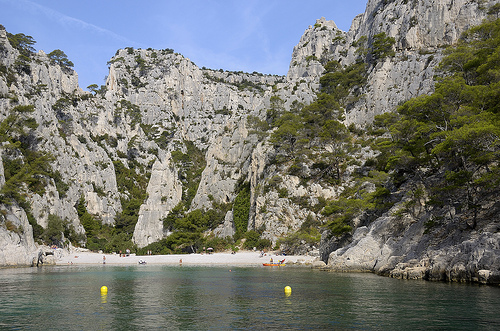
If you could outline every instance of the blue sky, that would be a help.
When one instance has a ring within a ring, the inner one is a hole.
[[[117,0],[0,0],[0,22],[10,34],[22,33],[32,36],[36,42],[35,48],[48,53],[55,49],[62,49],[74,64],[79,77],[80,87],[84,88],[93,83],[102,85],[108,72],[107,63],[118,49],[126,47],[162,49],[170,48],[190,59],[200,67],[239,71],[286,75],[293,49],[306,29],[321,17],[334,21],[341,30],[348,31],[354,17],[364,12],[367,0],[313,0],[309,1],[289,0],[164,0],[145,0],[141,1]]]

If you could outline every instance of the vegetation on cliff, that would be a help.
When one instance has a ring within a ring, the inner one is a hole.
[[[394,55],[393,46],[395,40],[380,33],[374,37],[371,45],[368,45],[368,39],[363,37],[356,43],[358,58],[352,65],[343,66],[337,61],[330,61],[325,66],[325,70],[320,80],[320,89],[314,102],[307,106],[280,112],[273,111],[273,121],[268,121],[273,130],[270,139],[277,151],[276,162],[291,175],[298,176],[305,184],[320,183],[326,186],[345,187],[339,198],[326,201],[320,201],[313,206],[302,199],[290,199],[318,215],[318,219],[313,221],[312,215],[296,233],[291,234],[279,242],[285,250],[294,251],[300,248],[298,242],[306,242],[309,246],[317,245],[320,239],[319,233],[326,229],[330,229],[330,234],[339,236],[352,230],[351,220],[365,212],[371,220],[391,206],[389,201],[388,178],[386,171],[377,171],[369,166],[360,167],[358,159],[362,148],[368,144],[369,136],[364,132],[353,125],[348,128],[344,124],[345,114],[363,95],[369,70],[375,60]],[[254,119],[249,118],[251,125],[255,128],[264,126]],[[355,167],[358,171],[346,170]]]
[[[45,235],[42,239],[43,229],[36,221],[31,213],[31,206],[27,197],[33,193],[36,193],[41,195],[45,194],[47,183],[51,177],[57,178],[57,174],[53,172],[50,163],[54,159],[50,154],[37,150],[38,138],[33,134],[38,125],[34,118],[29,116],[34,110],[34,106],[30,105],[25,106],[19,105],[11,109],[8,116],[0,123],[0,139],[3,168],[5,179],[5,183],[0,190],[0,203],[5,204],[9,204],[16,203],[23,207],[33,228],[34,238],[39,240],[44,239],[49,239]]]
[[[309,215],[298,231],[282,239],[278,243],[297,251],[303,243],[312,246],[320,241],[320,233],[327,228],[332,236],[340,236],[350,233],[356,225],[368,223],[388,210],[401,196],[395,197],[394,191],[412,180],[415,189],[411,194],[415,203],[422,199],[444,211],[453,209],[467,213],[466,225],[472,229],[477,227],[477,215],[482,200],[497,193],[500,175],[498,166],[500,127],[499,123],[500,85],[500,20],[487,22],[466,32],[458,44],[448,49],[440,65],[434,93],[406,101],[395,112],[377,116],[372,127],[363,130],[353,125],[346,127],[344,121],[346,113],[363,98],[369,73],[382,59],[395,56],[394,46],[395,40],[382,33],[369,37],[361,37],[356,43],[358,60],[346,67],[336,60],[326,63],[316,100],[307,106],[295,101],[288,110],[283,100],[277,94],[272,96],[265,118],[249,115],[248,122],[259,139],[268,141],[275,149],[269,165],[278,171],[263,180],[259,194],[273,190]],[[178,149],[171,152],[172,166],[176,168],[183,189],[181,201],[163,221],[164,230],[170,236],[142,249],[138,252],[173,253],[199,251],[202,247],[229,248],[245,237],[245,247],[269,247],[271,243],[260,238],[263,228],[247,231],[251,215],[251,185],[241,179],[233,192],[235,199],[230,203],[222,203],[211,198],[213,208],[190,210],[206,165],[205,154],[190,141],[178,141]],[[33,218],[26,197],[33,193],[44,195],[48,183],[53,179],[61,199],[68,189],[59,172],[51,170],[52,156],[37,149],[38,140],[34,133],[38,123],[28,116],[35,107],[16,105],[0,124],[0,139],[6,183],[0,191],[0,202],[5,204],[16,202],[25,209],[34,228],[35,237],[48,243],[67,238],[81,244],[85,239],[75,234],[68,221],[50,214],[47,229],[42,229]],[[115,251],[133,247],[131,239],[138,219],[140,207],[147,198],[146,190],[150,177],[152,162],[139,159],[145,153],[136,141],[143,139],[137,135],[129,140],[126,152],[107,153],[113,162],[122,211],[115,216],[115,226],[102,225],[98,217],[89,213],[83,195],[76,205],[79,220],[85,229],[87,247],[94,250]],[[16,75],[29,74],[34,41],[30,36],[8,34],[11,45],[19,51],[19,57],[12,68],[0,67],[0,72],[11,84]],[[157,135],[152,124],[144,125],[140,107],[123,99],[115,103],[113,124],[116,129],[123,120],[133,129],[142,130],[150,143]],[[336,186],[341,196],[332,199],[289,196],[281,178],[287,175],[297,176],[303,186],[319,183],[325,187]],[[71,135],[71,118],[67,110],[77,100],[64,95],[51,106],[58,120],[59,135],[65,139]],[[221,239],[206,237],[206,233],[221,224],[231,209],[237,234],[232,238]],[[48,55],[49,61],[67,69],[73,67],[63,51],[56,50]],[[117,147],[119,139],[107,135],[90,137],[100,148]],[[157,147],[151,144],[156,153],[147,152],[158,157],[158,149],[167,148],[171,134],[156,139]],[[439,225],[442,215],[436,215],[428,224],[428,231]],[[136,57],[137,65],[146,71],[144,58]],[[218,115],[234,115],[224,106]],[[104,191],[93,183],[95,193],[105,195]],[[244,81],[243,88],[260,89]],[[79,143],[86,144],[85,136],[78,135]],[[410,210],[411,201],[405,205]]]
[[[396,182],[400,182],[410,178],[421,183],[430,199],[429,203],[448,209],[453,208],[464,211],[469,215],[467,225],[472,228],[476,227],[478,210],[481,206],[480,201],[497,191],[500,178],[500,170],[498,165],[500,148],[500,120],[499,116],[500,94],[500,65],[498,61],[498,55],[500,51],[500,20],[486,22],[467,31],[458,44],[446,50],[446,55],[439,67],[440,72],[434,93],[415,98],[405,103],[394,113],[388,113],[377,117],[374,126],[381,129],[378,134],[390,133],[390,138],[378,138],[377,145],[381,153],[378,159],[378,169],[391,171]]]
[[[412,205],[426,197],[429,205],[438,206],[442,212],[461,211],[468,215],[465,219],[467,226],[473,229],[477,226],[476,217],[482,200],[497,193],[500,176],[498,163],[500,128],[499,116],[500,86],[498,54],[500,47],[500,20],[488,21],[464,33],[459,43],[448,48],[438,70],[440,74],[436,79],[435,92],[412,99],[401,105],[396,111],[377,116],[372,129],[364,132],[352,126],[347,128],[341,123],[343,111],[360,96],[371,59],[394,55],[390,48],[394,41],[382,35],[377,35],[369,53],[365,49],[367,40],[361,40],[359,62],[343,68],[336,61],[326,64],[317,100],[297,113],[285,113],[274,122],[277,127],[271,138],[280,154],[289,156],[283,159],[291,174],[299,175],[304,181],[321,180],[331,185],[341,185],[342,175],[348,166],[355,166],[339,199],[328,200],[320,210],[326,222],[313,225],[320,230],[329,229],[331,235],[339,236],[352,230],[353,219],[358,217],[363,225],[385,212],[396,202],[391,193],[404,183],[412,182],[415,189],[411,195],[413,200],[406,203],[400,213],[408,212]],[[377,157],[368,159],[361,165],[355,160],[356,150],[367,145],[379,152]],[[303,228],[279,242],[292,249],[309,230]],[[441,221],[443,215],[436,215],[427,225],[429,231]],[[315,206],[305,206],[314,212]],[[303,168],[310,172],[300,172]]]

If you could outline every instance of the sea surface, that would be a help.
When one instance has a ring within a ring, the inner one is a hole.
[[[37,268],[0,269],[0,330],[279,330],[500,330],[500,287],[417,281],[396,280],[371,274],[335,273],[290,266],[278,267],[165,266],[151,265],[123,266],[98,265],[92,266],[57,266]],[[102,285],[108,288],[107,296],[100,293]],[[285,294],[284,286],[291,286],[291,295]]]

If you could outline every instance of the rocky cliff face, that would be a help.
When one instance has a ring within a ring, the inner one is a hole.
[[[231,203],[236,198],[239,182],[249,182],[251,191],[249,229],[263,229],[263,236],[273,241],[300,228],[308,216],[321,220],[321,216],[297,201],[307,201],[307,205],[316,205],[320,199],[336,199],[345,187],[305,181],[284,171],[272,161],[276,155],[271,143],[248,125],[248,115],[264,120],[276,97],[283,102],[278,106],[288,111],[298,104],[308,105],[314,100],[325,65],[329,60],[337,60],[344,65],[353,64],[359,56],[361,41],[370,46],[375,35],[382,33],[395,39],[395,56],[370,62],[367,83],[361,87],[362,97],[346,109],[346,124],[364,125],[371,122],[375,115],[394,110],[403,101],[432,91],[435,67],[442,57],[442,47],[454,43],[464,30],[481,22],[495,1],[440,0],[410,1],[369,0],[364,13],[355,18],[349,31],[339,31],[334,22],[321,19],[308,28],[293,51],[290,69],[286,77],[217,71],[198,67],[187,58],[170,50],[153,50],[121,49],[109,62],[109,73],[105,86],[93,93],[80,90],[76,72],[56,64],[42,51],[34,55],[27,72],[15,69],[19,51],[11,47],[4,29],[0,29],[0,47],[2,70],[0,77],[0,119],[4,119],[15,105],[33,105],[38,149],[54,155],[53,168],[60,173],[64,189],[52,178],[43,193],[30,192],[27,196],[35,221],[43,227],[47,227],[49,215],[55,215],[71,223],[77,232],[84,233],[76,207],[82,197],[87,211],[110,226],[123,209],[122,200],[131,196],[130,189],[124,189],[116,167],[124,166],[146,179],[146,197],[142,202],[132,239],[140,248],[168,236],[162,221],[182,199],[187,189],[183,176],[184,167],[172,156],[177,150],[187,154],[190,144],[200,151],[206,164],[190,206],[191,210],[210,208],[216,203]],[[342,244],[324,241],[321,252],[332,269],[374,271],[382,273],[408,273],[411,268],[432,265],[442,268],[450,262],[445,259],[423,259],[432,240],[423,235],[422,215],[411,220],[396,221],[385,215],[369,225],[357,228]],[[36,249],[21,210],[6,208],[6,217],[0,228],[5,243],[4,256],[22,246],[21,261],[31,262],[28,255]],[[498,256],[498,247],[489,245],[482,253],[466,253],[499,239],[493,235],[478,235],[471,238],[458,238],[461,254],[453,268],[463,268],[473,276],[468,270],[485,256]],[[232,235],[234,231],[233,212],[229,210],[224,222],[213,232],[220,236]],[[451,244],[435,251],[441,257]],[[491,257],[483,266],[486,271],[488,263],[499,264]],[[0,264],[13,264],[0,257]],[[420,254],[411,254],[416,246]]]
[[[471,230],[465,219],[472,219],[471,215],[453,210],[444,213],[436,208],[428,205],[424,198],[406,214],[397,213],[403,208],[405,199],[371,224],[359,227],[350,235],[330,241],[324,241],[324,245],[330,245],[332,252],[326,257],[328,268],[339,271],[352,271],[371,272],[396,278],[467,282],[479,282],[485,284],[498,284],[500,280],[498,269],[500,262],[500,220],[498,216],[498,200],[495,196],[482,205],[478,216],[481,221],[476,230]],[[436,214],[442,215],[440,222],[447,225],[435,232],[429,230],[429,224],[436,219]]]
[[[408,198],[403,197],[401,202],[375,221],[366,225],[361,221],[353,234],[331,240],[323,238],[321,248],[322,256],[330,269],[345,271],[369,271],[397,278],[457,281],[468,281],[495,284],[500,283],[500,275],[498,271],[500,251],[499,228],[495,198],[485,200],[480,213],[484,223],[474,232],[462,220],[472,217],[452,207],[450,213],[433,209],[423,199],[413,211],[402,216],[399,212]],[[364,98],[348,110],[346,123],[370,123],[375,115],[393,110],[400,103],[416,96],[432,92],[436,65],[442,58],[443,46],[455,43],[464,30],[480,23],[486,16],[487,10],[497,2],[455,1],[369,1],[365,13],[357,17],[346,36],[347,44],[364,36],[369,40],[375,35],[382,32],[395,38],[396,56],[374,64],[369,75]],[[435,234],[427,230],[436,213],[442,215],[447,226]],[[346,57],[340,58],[344,62],[352,61],[352,50],[348,50]],[[415,190],[407,187],[408,192]]]
[[[37,248],[33,239],[33,234],[32,227],[29,223],[26,214],[23,209],[16,206],[2,206],[1,213],[1,219],[2,225],[0,228],[0,241],[1,245],[0,250],[0,266],[23,266],[30,265],[35,262],[36,263],[37,253],[36,255]]]
[[[456,42],[463,31],[482,22],[486,16],[488,8],[497,2],[493,1],[475,1],[461,0],[457,1],[439,0],[412,1],[400,0],[389,1],[369,0],[365,12],[357,16],[353,21],[350,30],[346,32],[339,30],[333,22],[321,19],[307,29],[293,52],[290,68],[287,78],[294,81],[300,80],[317,82],[323,71],[323,65],[329,60],[337,60],[346,65],[356,62],[358,47],[352,46],[364,36],[369,44],[375,35],[382,33],[395,39],[396,56],[377,63],[370,68],[367,84],[363,91],[365,97],[348,110],[346,116],[346,123],[366,124],[371,122],[376,115],[393,110],[400,103],[414,97],[431,92],[433,88],[434,69],[441,59],[443,47]]]
[[[264,116],[272,95],[278,94],[289,103],[295,100],[306,102],[313,98],[313,90],[305,88],[301,95],[292,95],[285,89],[287,85],[282,77],[240,73],[223,72],[199,68],[188,59],[169,50],[158,51],[144,50],[120,50],[111,61],[105,100],[117,103],[123,100],[129,101],[141,109],[142,129],[125,128],[125,136],[146,135],[143,139],[143,149],[158,149],[158,154],[153,163],[150,182],[147,189],[148,199],[141,209],[133,240],[141,247],[164,237],[162,219],[181,201],[183,185],[178,178],[178,170],[171,160],[170,153],[182,146],[184,141],[192,141],[203,152],[206,162],[196,194],[192,200],[191,209],[212,208],[210,197],[218,202],[228,203],[234,201],[237,181],[250,177],[252,159],[256,157],[265,158],[265,154],[256,155],[254,151],[258,142],[255,136],[250,134],[246,125],[247,115]],[[159,146],[157,137],[147,137],[146,126],[153,129],[161,135],[168,132],[168,141]]]

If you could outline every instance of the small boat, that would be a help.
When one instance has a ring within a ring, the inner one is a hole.
[[[275,262],[277,263],[263,263],[263,266],[285,266],[285,263]]]
[[[285,259],[282,260],[277,262],[275,262],[263,263],[263,266],[285,266]]]

